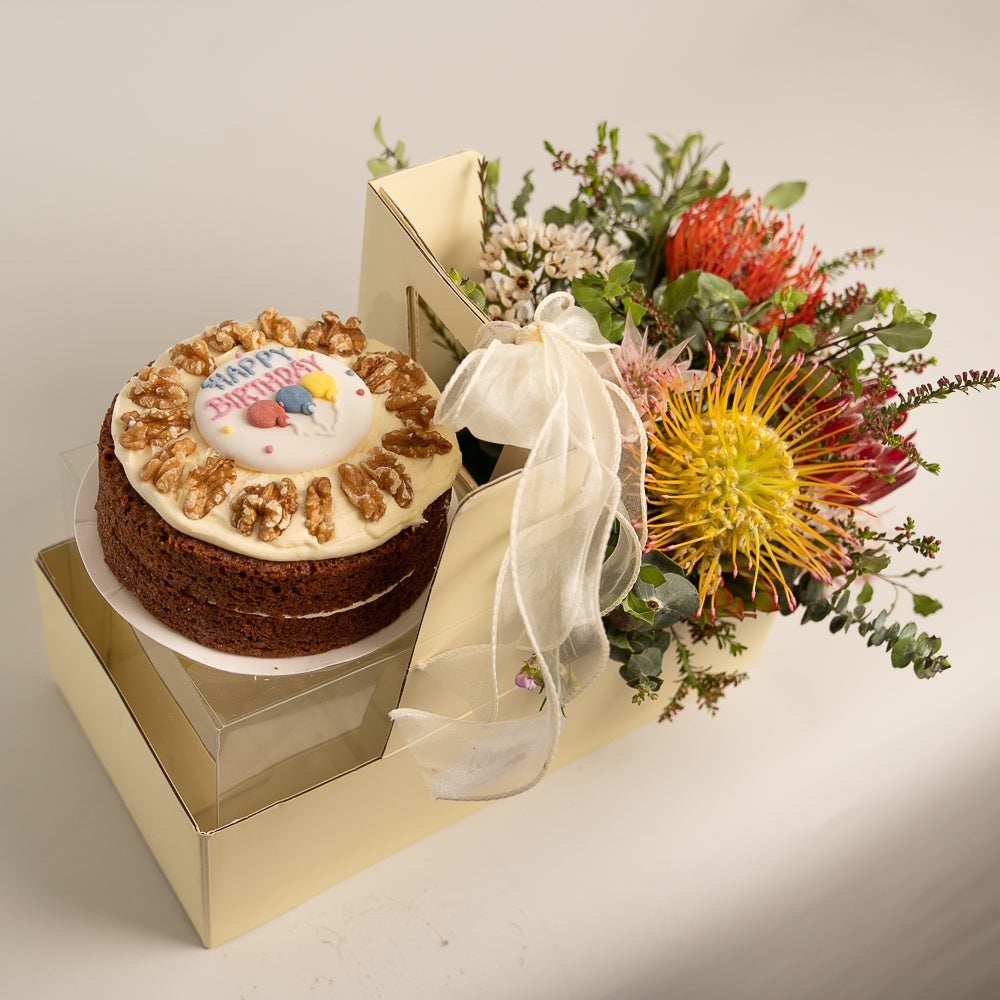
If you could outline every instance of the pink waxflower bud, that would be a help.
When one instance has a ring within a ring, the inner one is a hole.
[[[533,691],[538,689],[538,685],[536,681],[523,670],[518,672],[515,678],[515,685],[529,691]]]

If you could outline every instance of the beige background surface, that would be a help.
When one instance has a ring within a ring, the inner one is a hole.
[[[1000,742],[996,736],[1000,689],[994,634],[1000,538],[996,449],[1000,394],[954,400],[916,419],[921,447],[945,469],[895,496],[895,510],[945,541],[933,589],[946,606],[933,622],[956,666],[937,681],[920,682],[853,638],[780,622],[751,681],[729,696],[715,720],[689,711],[670,728],[649,726],[552,776],[526,796],[496,805],[363,873],[240,940],[205,953],[48,676],[29,564],[37,549],[65,535],[56,455],[93,439],[107,404],[126,374],[178,337],[270,305],[297,314],[353,309],[357,296],[366,158],[376,152],[370,126],[381,113],[388,137],[405,139],[415,162],[468,146],[502,158],[507,197],[533,165],[541,207],[563,190],[548,170],[542,139],[582,153],[601,117],[621,125],[626,154],[643,163],[649,130],[678,135],[696,127],[723,146],[737,184],[763,190],[779,180],[808,178],[811,190],[793,213],[825,252],[883,245],[877,279],[939,315],[933,347],[942,373],[997,365],[1000,76],[995,66],[1000,24],[994,3],[831,2],[550,4],[444,4],[0,2],[0,273],[6,342],[8,470],[0,485],[5,521],[0,852],[0,975],[11,997],[435,997],[980,998],[1000,991]]]

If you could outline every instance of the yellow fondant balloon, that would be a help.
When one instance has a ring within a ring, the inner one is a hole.
[[[300,384],[310,392],[314,398],[324,398],[334,402],[338,392],[334,377],[326,372],[319,371],[310,373],[300,378]]]

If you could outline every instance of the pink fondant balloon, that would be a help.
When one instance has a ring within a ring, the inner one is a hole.
[[[288,418],[285,410],[280,403],[273,400],[260,400],[252,404],[247,411],[247,419],[251,425],[260,428],[268,428],[276,426],[283,427],[289,424]]]

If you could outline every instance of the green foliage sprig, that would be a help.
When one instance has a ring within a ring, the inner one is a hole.
[[[907,518],[892,534],[866,526],[851,525],[861,549],[836,587],[830,589],[808,574],[803,574],[793,588],[801,609],[803,622],[817,622],[830,618],[829,627],[832,634],[855,627],[862,636],[867,636],[867,646],[883,646],[889,651],[891,664],[897,668],[911,666],[919,678],[931,677],[950,667],[948,658],[940,653],[942,639],[919,631],[915,622],[890,622],[900,593],[909,593],[915,615],[926,617],[941,609],[942,604],[928,595],[916,592],[902,581],[907,577],[924,577],[933,567],[913,570],[894,576],[885,574],[892,561],[888,548],[901,552],[907,549],[922,557],[933,559],[940,549],[940,541],[931,535],[918,535],[913,518]],[[883,581],[896,591],[892,604],[873,615],[870,605],[874,595],[873,581]]]
[[[376,121],[372,132],[382,148],[379,155],[367,161],[367,166],[372,177],[378,177],[409,166],[405,151],[406,149],[404,141],[399,141],[391,146],[384,138],[381,121],[381,116]]]

